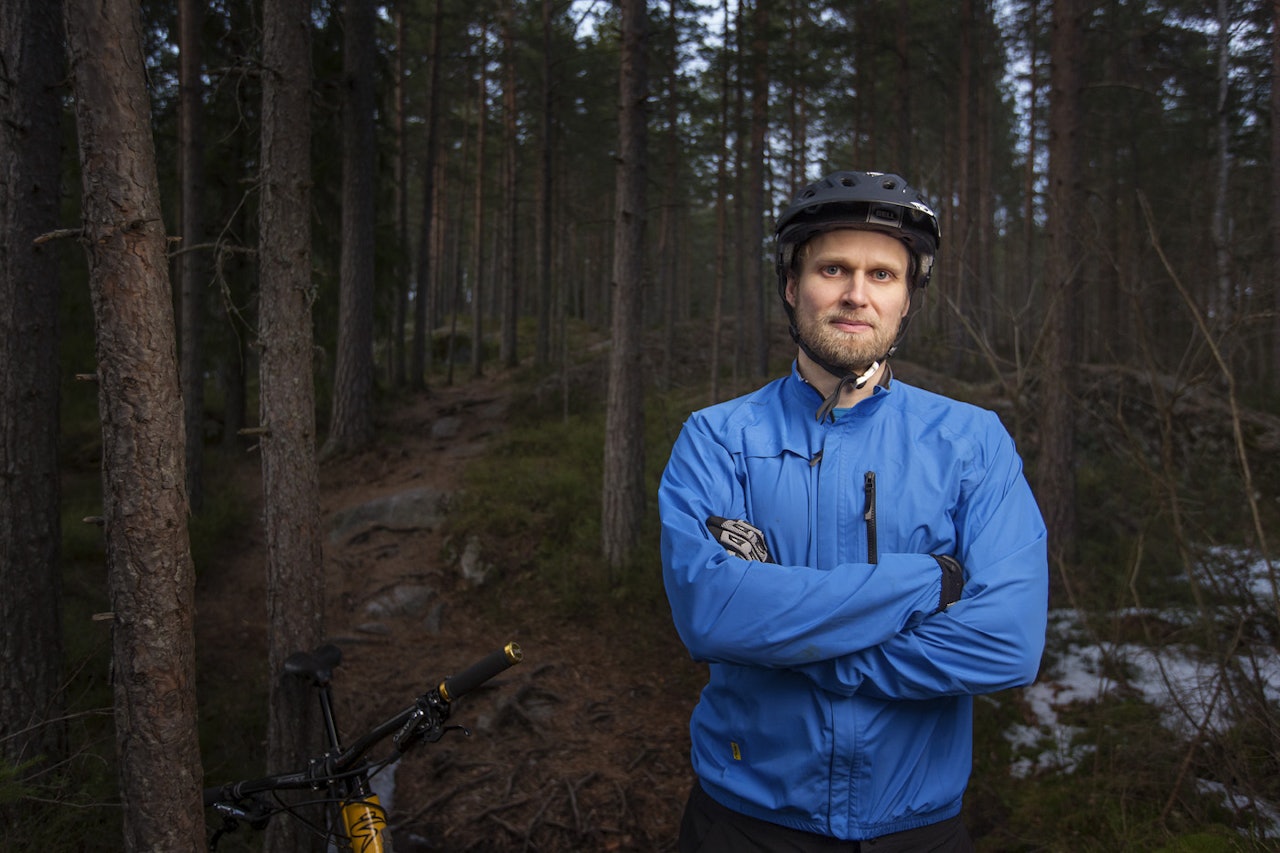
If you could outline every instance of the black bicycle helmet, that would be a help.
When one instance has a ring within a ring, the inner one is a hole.
[[[905,179],[895,174],[872,172],[838,171],[805,187],[779,217],[776,230],[777,258],[780,293],[784,289],[796,249],[816,234],[840,228],[853,228],[882,231],[896,237],[905,243],[914,261],[912,287],[921,288],[927,286],[940,243],[940,230],[936,216],[921,193],[908,185]]]
[[[778,292],[787,314],[792,338],[819,366],[841,379],[840,386],[819,411],[819,420],[829,414],[846,383],[861,388],[883,361],[887,360],[897,348],[897,342],[859,377],[828,363],[811,350],[800,336],[792,307],[786,298],[786,288],[798,248],[817,234],[843,228],[879,231],[894,236],[906,245],[911,259],[911,286],[912,290],[927,287],[941,239],[937,217],[920,192],[912,188],[900,175],[876,172],[837,171],[805,187],[779,217],[775,233]]]

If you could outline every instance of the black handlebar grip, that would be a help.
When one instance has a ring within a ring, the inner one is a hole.
[[[522,660],[522,651],[514,641],[506,645],[503,649],[493,652],[458,675],[446,678],[438,687],[438,693],[445,702],[452,702]]]

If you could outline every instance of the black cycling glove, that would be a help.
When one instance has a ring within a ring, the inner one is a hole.
[[[709,516],[706,522],[707,526],[715,540],[724,546],[729,554],[748,560],[768,562],[769,556],[762,531],[744,521],[716,516]]]
[[[940,601],[937,612],[942,612],[960,599],[964,584],[964,572],[959,562],[950,556],[934,554],[933,558],[937,561],[942,573],[942,579]]]

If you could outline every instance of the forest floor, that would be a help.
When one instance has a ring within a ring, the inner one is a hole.
[[[327,636],[344,651],[334,682],[341,728],[350,736],[405,709],[416,696],[511,640],[521,644],[525,661],[458,702],[451,722],[467,727],[408,755],[380,777],[398,853],[542,851],[672,851],[690,782],[688,718],[706,676],[679,642],[660,591],[620,598],[582,596],[577,608],[565,606],[573,580],[543,578],[516,558],[471,553],[467,542],[452,541],[445,520],[466,484],[467,464],[500,446],[503,427],[522,415],[514,378],[493,374],[383,404],[377,443],[367,451],[321,465]],[[1144,647],[1116,646],[1116,639],[1141,638],[1129,624],[1137,617],[1161,626],[1195,623],[1195,613],[1171,621],[1162,609],[1144,616],[1129,607],[1092,617],[1112,626],[1107,644],[1055,630],[1041,683],[1025,694],[985,698],[974,753],[983,766],[971,784],[965,818],[983,850],[1053,849],[1038,838],[1106,839],[1089,849],[1161,849],[1160,839],[1209,824],[1203,816],[1174,822],[1125,810],[1166,801],[1184,751],[1181,740],[1146,716],[1133,717],[1112,694],[1146,697],[1155,713],[1194,705],[1196,686],[1170,699],[1167,659],[1145,681],[1140,663],[1152,657]],[[204,768],[210,784],[260,772],[266,684],[265,558],[257,454],[217,464],[216,478],[232,480],[243,522],[218,547],[214,565],[197,566],[197,633]],[[962,385],[913,363],[898,362],[894,373],[908,382],[1010,411],[999,386]],[[1250,801],[1210,827],[1229,849],[1242,849],[1238,827],[1254,825],[1262,849],[1280,834],[1280,818]],[[1280,434],[1280,418],[1253,412],[1246,421],[1264,444]],[[1099,663],[1121,653],[1131,662],[1122,686]],[[1267,696],[1280,695],[1280,672],[1269,667],[1260,679]],[[256,848],[242,831],[219,846],[224,853]],[[1059,610],[1053,625],[1076,625],[1082,614]],[[1198,767],[1209,786],[1223,772]],[[684,418],[675,410],[663,414],[672,429]],[[1119,808],[1120,829],[1103,819]],[[1090,734],[1074,724],[1094,719]],[[1269,639],[1259,656],[1275,655]],[[1023,435],[1024,454],[1036,439]]]
[[[395,768],[389,813],[397,851],[659,851],[673,849],[689,781],[687,720],[705,674],[680,645],[664,607],[626,619],[567,619],[537,604],[520,586],[534,581],[504,575],[484,583],[462,577],[457,543],[449,542],[436,514],[460,488],[467,461],[484,452],[507,416],[507,388],[501,377],[424,391],[386,414],[374,448],[321,466],[321,493],[327,596],[326,633],[344,652],[334,683],[340,726],[349,735],[393,715],[429,687],[512,640],[524,649],[524,662],[457,703],[451,722],[468,727],[471,736],[456,732],[403,758]],[[255,454],[234,474],[255,505],[232,556],[199,577],[197,643],[202,674],[202,710],[216,691],[232,697],[265,690],[265,554],[257,506],[261,501]],[[349,522],[350,510],[402,495],[428,505],[418,520]],[[205,771],[211,782],[232,770],[205,746]],[[224,733],[234,729],[234,718],[217,727]]]

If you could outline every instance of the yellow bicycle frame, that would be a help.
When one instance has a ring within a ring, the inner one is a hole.
[[[342,818],[352,850],[358,853],[383,853],[387,848],[386,813],[375,793],[361,799],[349,801],[342,806]]]

